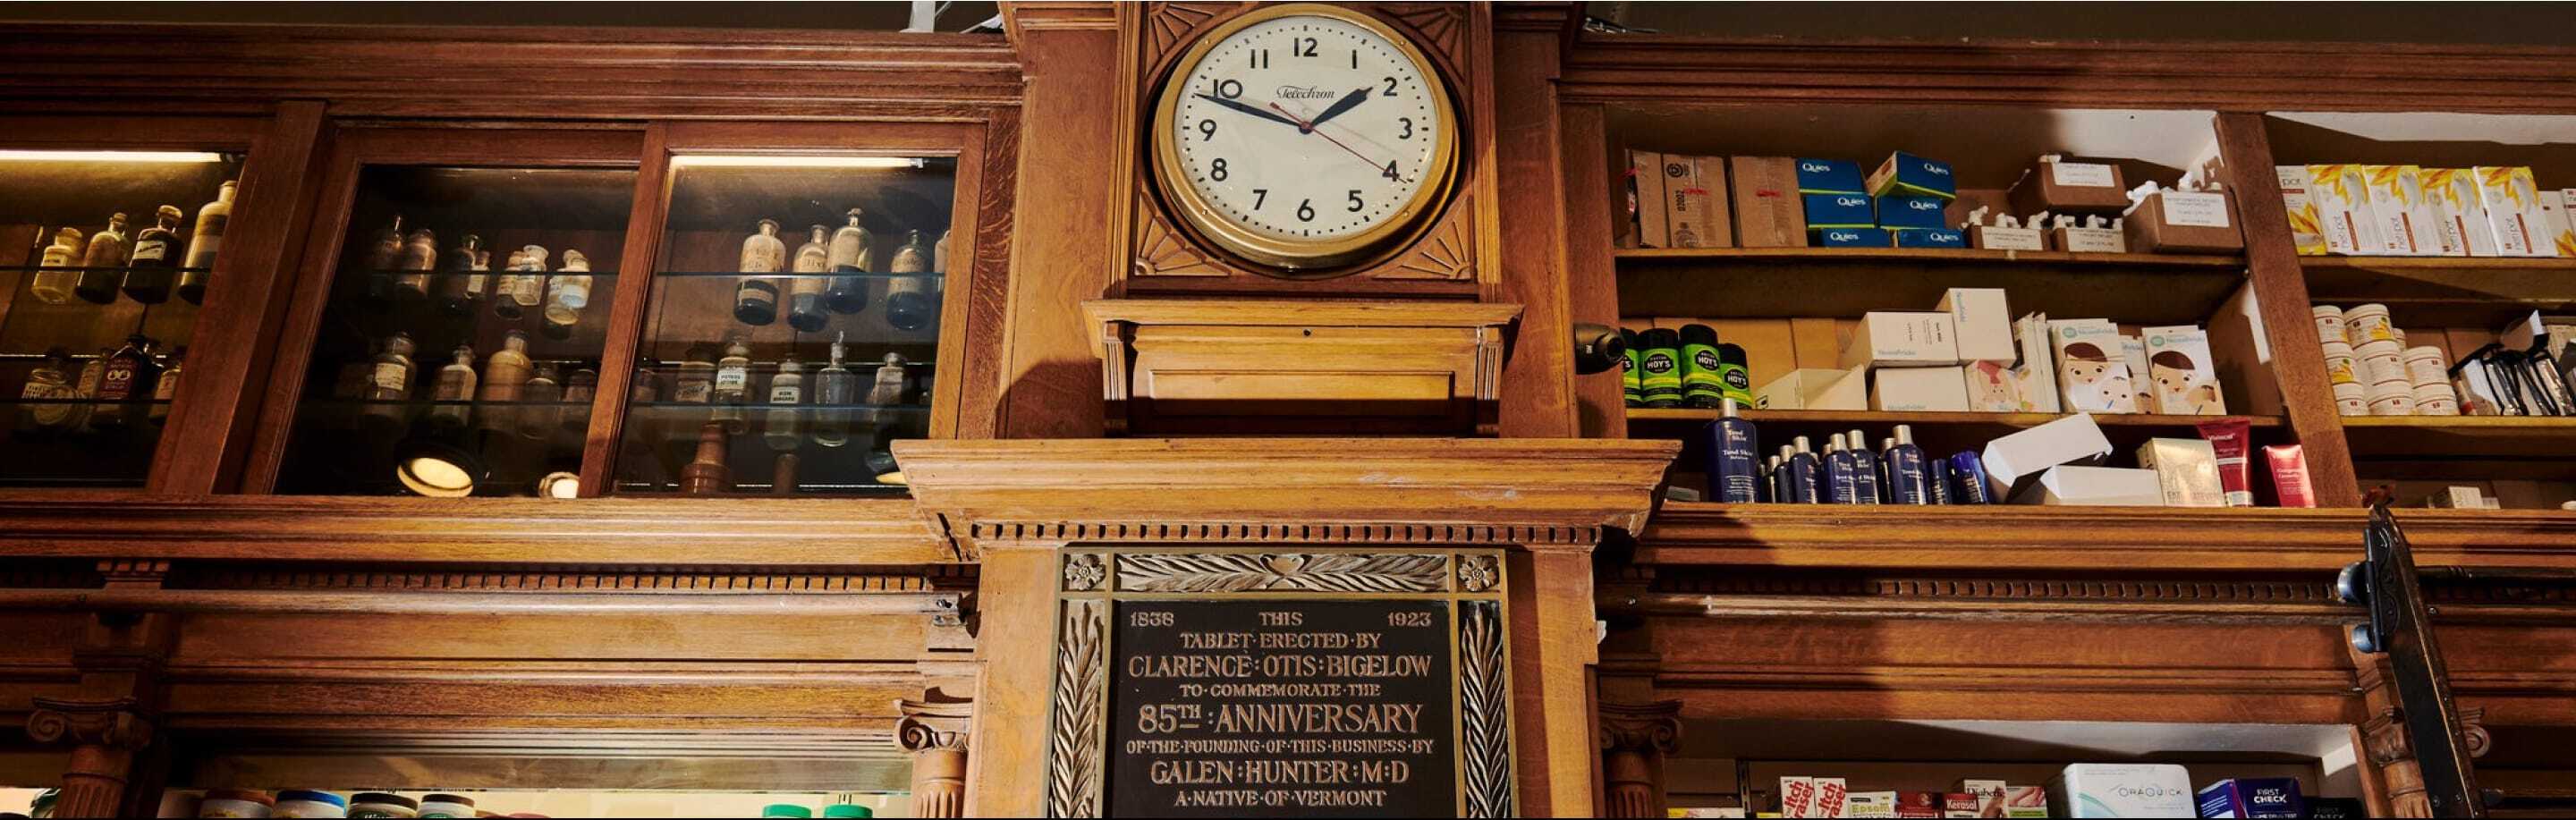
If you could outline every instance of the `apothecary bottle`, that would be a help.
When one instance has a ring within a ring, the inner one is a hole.
[[[477,399],[477,428],[498,432],[512,432],[520,409],[512,405],[523,400],[523,391],[533,374],[533,364],[527,353],[528,339],[524,331],[512,330],[505,335],[502,349],[495,351],[487,358]]]
[[[359,418],[362,426],[381,430],[399,430],[407,420],[405,402],[409,401],[415,366],[414,359],[415,343],[407,333],[398,331],[387,338],[372,361],[361,397],[367,402]]]
[[[471,402],[476,394],[478,378],[473,368],[474,352],[470,345],[460,344],[453,350],[451,360],[440,369],[431,397],[436,404],[427,412],[427,419],[432,426],[441,429],[458,429],[464,427],[471,418]]]
[[[590,265],[585,255],[576,249],[568,249],[564,252],[560,274],[551,279],[543,313],[546,328],[552,331],[549,335],[569,336],[587,305],[593,284]]]
[[[722,424],[728,433],[740,434],[748,430],[748,416],[743,407],[748,402],[751,373],[750,347],[738,333],[727,338],[722,358],[717,361],[714,376],[712,403],[717,406],[712,419]]]
[[[921,231],[916,230],[909,233],[906,244],[895,253],[889,267],[890,273],[896,274],[888,286],[885,315],[888,325],[901,330],[918,330],[927,326],[936,315],[938,308],[931,271],[930,248],[925,242]]]
[[[204,291],[219,252],[223,235],[227,227],[237,189],[237,181],[226,181],[220,186],[216,200],[201,207],[192,230],[182,271],[178,277],[177,294],[182,300],[192,304],[202,304]]]
[[[127,216],[122,212],[112,215],[107,227],[90,237],[82,257],[82,269],[74,289],[75,295],[82,300],[98,304],[108,304],[114,301],[121,278],[117,269],[124,265],[128,257]]]
[[[738,282],[733,313],[737,320],[747,325],[764,326],[776,321],[780,289],[776,279],[764,277],[745,277]],[[779,225],[775,220],[763,219],[758,222],[757,231],[744,240],[739,262],[740,272],[748,274],[770,274],[780,272],[786,263],[786,250],[783,242],[777,236]]]
[[[524,316],[529,310],[539,308],[542,301],[550,251],[544,247],[531,244],[522,247],[515,256],[517,263],[514,267],[516,275],[504,278],[502,291],[495,295],[495,302],[506,301],[513,305],[509,315],[513,317]]]
[[[862,226],[863,210],[853,207],[846,214],[846,224],[833,232],[829,248],[828,263],[832,271],[851,273],[864,271],[868,254],[868,235]],[[830,311],[843,314],[862,312],[867,304],[866,281],[860,277],[835,277],[830,281],[823,300]]]
[[[74,381],[74,391],[77,397],[87,400],[93,400],[99,395],[108,363],[116,352],[116,348],[102,348],[93,356],[83,363]],[[89,430],[94,404],[77,404],[68,421],[74,429]]]
[[[476,234],[465,234],[441,259],[440,266],[442,273],[433,283],[439,306],[448,312],[462,314],[470,312],[474,302],[481,294],[476,286],[480,277],[472,275],[482,257],[482,239]]]
[[[52,347],[45,352],[42,359],[30,372],[20,391],[21,403],[16,426],[23,433],[58,432],[70,429],[78,408],[73,401],[81,396],[71,380],[74,368],[71,356],[64,347]]]
[[[802,407],[804,382],[803,365],[790,354],[779,362],[777,372],[771,380],[767,403],[772,409],[765,414],[762,434],[765,442],[773,451],[792,452],[800,445],[803,435]]]
[[[560,428],[567,432],[578,433],[586,430],[597,391],[598,373],[590,368],[577,368],[565,378],[562,396],[564,404],[561,414]]]
[[[554,432],[560,423],[559,403],[563,397],[557,366],[552,362],[540,362],[535,365],[533,373],[522,388],[521,401],[525,403],[518,408],[517,419],[518,434],[523,438],[542,440]]]
[[[709,404],[713,397],[716,353],[712,346],[705,343],[691,345],[684,353],[682,361],[674,377],[670,401],[676,403]]]
[[[790,293],[788,324],[799,332],[816,332],[824,328],[828,319],[823,301],[827,277],[812,274],[821,274],[829,270],[827,226],[814,224],[810,229],[810,240],[797,249],[793,263],[793,272],[806,275],[793,278],[789,283]]]
[[[33,295],[42,303],[58,305],[72,302],[80,273],[72,269],[82,257],[82,232],[75,227],[62,227],[56,233],[52,244],[43,250],[40,260],[40,270],[34,274],[30,287]]]
[[[816,405],[822,405],[816,412],[811,431],[816,444],[827,447],[842,447],[848,442],[848,428],[852,405],[858,403],[859,393],[857,376],[844,366],[845,342],[837,335],[830,347],[829,363],[813,375],[813,391]]]
[[[155,211],[155,224],[140,231],[135,237],[129,267],[123,282],[123,291],[136,301],[145,304],[159,304],[167,301],[171,292],[174,274],[172,270],[184,250],[179,245],[178,223],[183,214],[176,206],[162,205]]]
[[[881,365],[876,369],[873,381],[865,399],[868,409],[861,419],[872,427],[883,428],[898,423],[901,417],[895,408],[904,403],[906,388],[905,360],[899,353],[889,352],[883,357]]]
[[[501,272],[493,278],[494,290],[492,300],[495,314],[501,318],[514,321],[524,317],[524,309],[511,295],[518,287],[518,283],[528,265],[525,249],[516,249],[509,252]]]
[[[147,416],[154,425],[165,425],[172,408],[184,369],[185,358],[189,348],[185,346],[177,346],[167,357],[153,386]]]
[[[435,269],[438,256],[435,233],[427,228],[411,231],[405,241],[401,255],[396,264],[401,273],[393,278],[393,296],[399,302],[417,302],[428,297],[429,272]]]

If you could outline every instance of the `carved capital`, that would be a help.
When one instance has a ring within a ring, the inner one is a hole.
[[[904,751],[916,753],[935,750],[963,752],[967,749],[973,713],[973,702],[965,700],[917,700],[903,699],[897,705],[902,718],[896,723],[896,742]]]
[[[2410,761],[2413,757],[2410,739],[2400,712],[2394,708],[2384,708],[2361,725],[2367,753],[2374,764],[2384,766],[2400,761]]]
[[[2492,743],[2491,734],[2483,727],[2484,707],[2462,707],[2459,712],[2464,745],[2472,759],[2483,757],[2490,750]]]
[[[153,731],[152,723],[135,710],[136,701],[131,698],[91,701],[35,697],[26,730],[34,741],[46,744],[65,742],[78,746],[91,746],[128,751],[139,749],[149,744]]]
[[[1667,756],[1676,752],[1681,725],[1678,716],[1681,704],[1679,700],[1666,700],[1645,704],[1599,703],[1600,731],[1599,743],[1606,752],[1650,752]]]

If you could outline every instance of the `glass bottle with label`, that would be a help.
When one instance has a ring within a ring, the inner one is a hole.
[[[522,401],[527,403],[519,409],[517,426],[519,435],[524,438],[542,440],[552,433],[561,422],[560,408],[555,404],[563,399],[558,370],[554,362],[541,362],[536,364],[532,375],[522,388]]]
[[[742,407],[747,403],[750,386],[750,349],[746,341],[738,334],[728,336],[722,358],[717,361],[714,375],[712,403],[717,406],[712,419],[722,424],[727,433],[740,434],[748,430],[748,416]]]
[[[519,263],[513,267],[519,272],[516,277],[505,281],[502,292],[495,294],[495,302],[507,301],[513,304],[508,316],[515,317],[525,315],[528,311],[539,308],[543,298],[546,277],[541,275],[548,270],[549,251],[544,247],[531,244],[522,247],[516,257]]]
[[[884,355],[882,364],[876,369],[873,381],[864,401],[869,406],[862,418],[863,422],[881,430],[901,422],[901,414],[895,408],[903,404],[905,399],[906,376],[903,357],[899,353],[890,352]]]
[[[179,244],[178,224],[184,213],[174,206],[164,205],[155,211],[155,224],[140,231],[135,238],[128,270],[123,282],[123,291],[130,297],[143,304],[157,304],[168,301],[174,277],[173,269],[183,251]]]
[[[216,200],[201,207],[194,226],[177,284],[177,296],[190,304],[200,304],[218,254],[237,188],[236,181],[226,181],[220,186]]]
[[[437,402],[427,413],[427,419],[433,427],[450,430],[463,428],[471,418],[471,403],[476,393],[478,379],[473,367],[474,353],[470,345],[459,344],[453,351],[451,360],[441,368],[430,399]]]
[[[714,380],[716,350],[706,343],[697,343],[687,349],[674,377],[670,401],[676,403],[708,404],[712,399]]]
[[[817,332],[825,327],[828,317],[823,301],[826,283],[823,276],[807,275],[791,278],[788,324],[800,332]],[[810,240],[797,249],[793,263],[793,272],[801,274],[820,274],[829,271],[827,226],[817,224],[810,227]]]
[[[909,232],[906,244],[895,253],[889,267],[891,273],[897,274],[888,285],[885,316],[888,324],[900,330],[918,330],[927,326],[936,316],[938,301],[933,290],[934,279],[928,275],[931,271],[930,249],[919,230]]]
[[[108,361],[116,351],[112,348],[102,348],[93,356],[83,363],[78,375],[74,381],[74,392],[78,399],[93,400],[99,395]],[[67,420],[68,425],[74,429],[85,430],[90,429],[90,419],[95,406],[87,403],[75,404]]]
[[[773,409],[766,414],[763,426],[763,441],[774,451],[793,452],[802,441],[803,426],[802,407],[804,381],[803,366],[791,353],[780,361],[777,374],[771,379],[768,402]]]
[[[847,223],[834,232],[829,247],[828,264],[834,272],[860,272],[865,270],[868,253],[868,235],[861,225],[863,210],[853,207],[846,213]],[[867,304],[866,281],[859,277],[834,277],[830,282],[824,297],[825,304],[833,313],[850,314],[863,311]]]
[[[129,248],[125,227],[127,222],[125,213],[115,213],[107,227],[91,236],[83,254],[81,264],[83,268],[74,287],[74,294],[82,300],[98,304],[108,304],[114,301],[121,278],[118,270],[127,262]]]
[[[763,277],[743,277],[738,283],[733,312],[737,320],[747,325],[764,326],[776,321],[780,289],[775,279]],[[783,242],[777,236],[779,225],[775,220],[761,219],[756,232],[744,240],[739,261],[740,272],[748,274],[767,274],[780,272],[786,263],[786,250]]]
[[[495,315],[506,320],[516,321],[524,316],[524,310],[510,295],[517,289],[522,270],[527,266],[525,250],[511,250],[505,260],[501,273],[493,278],[493,303]]]
[[[464,314],[471,310],[472,302],[481,294],[470,287],[473,272],[481,256],[481,238],[474,234],[464,234],[439,260],[440,273],[432,282],[432,290],[439,308],[451,313]]]
[[[60,346],[47,349],[42,359],[29,374],[21,390],[21,400],[32,400],[20,406],[17,429],[23,433],[52,433],[70,429],[77,406],[71,402],[80,396],[71,379],[73,364],[69,352]]]
[[[479,429],[506,433],[514,431],[519,408],[511,405],[522,400],[525,387],[533,375],[533,364],[526,352],[529,342],[524,331],[512,330],[505,335],[502,349],[495,351],[487,358],[478,395],[477,425]]]
[[[430,276],[427,272],[435,269],[438,256],[435,233],[427,228],[410,231],[396,265],[402,273],[393,277],[393,298],[400,303],[417,303],[427,298]]]
[[[399,264],[406,245],[401,216],[396,215],[389,226],[375,236],[375,241],[367,247],[363,261],[368,283],[366,297],[372,307],[380,309],[392,302],[393,280],[391,273]]]
[[[67,304],[72,301],[79,276],[79,271],[70,270],[81,257],[83,234],[77,228],[63,227],[57,231],[53,243],[43,250],[40,260],[40,270],[36,272],[30,285],[32,294],[41,302],[56,305]]]
[[[415,351],[414,341],[405,332],[396,332],[386,339],[370,363],[369,375],[361,397],[366,402],[359,419],[362,426],[380,430],[389,429],[398,430],[405,422],[407,408],[402,404],[410,398],[415,365],[413,358]]]
[[[815,403],[822,406],[816,411],[812,432],[815,443],[827,447],[841,447],[847,443],[851,405],[857,403],[859,394],[857,376],[844,366],[845,343],[839,335],[831,345],[829,364],[815,373],[813,380]]]
[[[578,368],[565,378],[562,399],[566,404],[562,410],[560,427],[567,432],[578,433],[586,431],[597,389],[598,373],[590,368]]]
[[[593,283],[590,266],[586,256],[576,249],[567,249],[564,253],[560,275],[553,277],[549,285],[543,314],[548,335],[558,338],[569,338],[588,302]]]
[[[152,401],[147,411],[147,416],[154,425],[166,425],[184,369],[184,361],[188,350],[187,346],[178,346],[167,356],[152,391]]]

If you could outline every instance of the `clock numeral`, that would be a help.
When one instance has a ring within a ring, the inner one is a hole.
[[[1197,125],[1197,129],[1202,135],[1202,142],[1212,138],[1217,129],[1216,123],[1211,119],[1202,119]],[[1408,127],[1407,136],[1409,137],[1410,132]]]
[[[1349,212],[1358,212],[1364,209],[1365,205],[1361,197],[1361,191],[1356,189],[1348,190]]]
[[[1267,189],[1252,189],[1252,192],[1257,196],[1253,207],[1256,211],[1261,208],[1266,200]]]
[[[1212,90],[1216,96],[1228,99],[1233,99],[1241,97],[1243,93],[1243,86],[1238,80],[1226,79],[1221,81],[1217,81],[1212,84]]]
[[[1393,77],[1385,77],[1382,81],[1386,84],[1381,96],[1391,97],[1397,96],[1397,80]]]
[[[1229,175],[1226,160],[1222,158],[1217,158],[1212,161],[1209,171],[1210,178],[1217,181],[1225,181]]]
[[[1270,58],[1269,49],[1260,49],[1249,53],[1250,68],[1261,69],[1269,67]]]
[[[1316,213],[1311,205],[1311,200],[1301,200],[1300,204],[1296,212],[1297,218],[1303,222],[1311,222],[1315,217]]]
[[[1296,38],[1292,40],[1292,52],[1295,56],[1304,57],[1310,57],[1317,56],[1319,44],[1317,38]]]
[[[1397,162],[1391,160],[1381,174],[1387,179],[1401,181],[1397,166]]]
[[[1401,117],[1399,121],[1403,129],[1399,136],[1400,139],[1410,140],[1414,135],[1414,126],[1412,120],[1408,117]]]

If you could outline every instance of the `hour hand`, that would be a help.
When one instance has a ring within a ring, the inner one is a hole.
[[[1242,113],[1276,122],[1303,130],[1305,126],[1293,120],[1248,104],[1204,93],[1193,95],[1216,104]]]
[[[1310,130],[1355,107],[1369,97],[1372,89],[1368,87],[1362,87],[1347,94],[1310,120],[1305,127]]]

